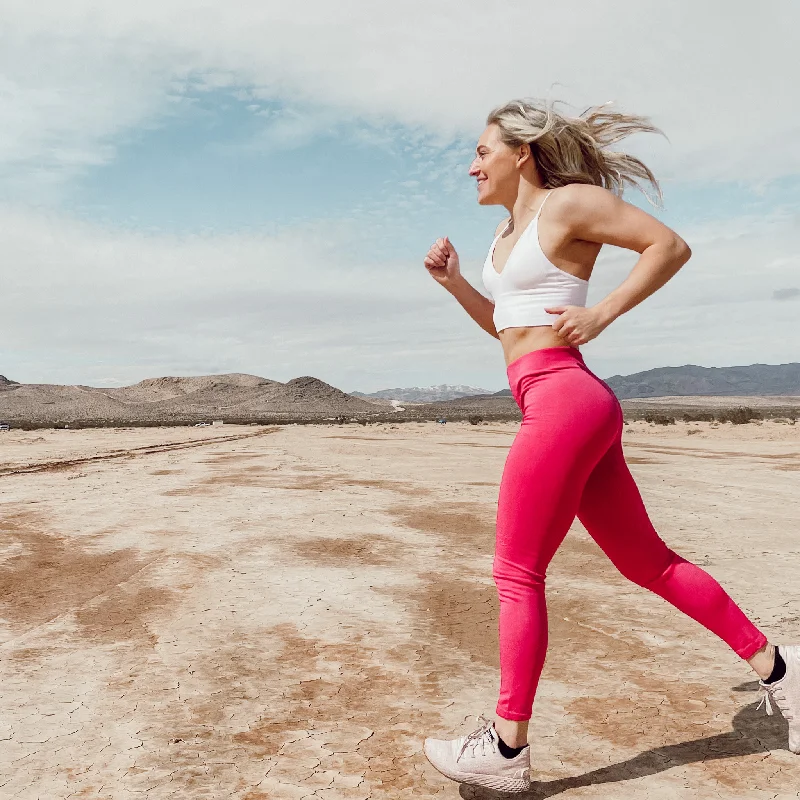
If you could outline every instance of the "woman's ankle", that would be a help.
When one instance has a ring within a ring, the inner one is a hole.
[[[498,716],[495,721],[494,727],[496,732],[502,741],[511,748],[517,748],[524,747],[527,743],[527,737],[529,720],[522,721],[508,720]]]
[[[767,680],[771,675],[775,665],[776,650],[774,645],[768,643],[751,657],[746,661],[756,673],[761,680]]]

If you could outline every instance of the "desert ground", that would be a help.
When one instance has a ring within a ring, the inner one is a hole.
[[[163,798],[364,800],[497,797],[449,782],[430,767],[420,751],[424,735],[458,735],[474,727],[474,714],[493,712],[497,689],[496,594],[491,578],[495,497],[515,423],[409,423],[368,425],[242,426],[0,432],[0,797],[24,800]],[[553,563],[548,580],[550,649],[531,727],[533,798],[786,798],[800,796],[800,758],[786,750],[786,722],[758,710],[755,676],[721,642],[657,598],[625,582],[576,523]],[[655,522],[671,547],[710,570],[774,641],[800,641],[800,546],[797,505],[800,476],[800,425],[766,421],[741,425],[679,422],[668,427],[632,421],[624,430],[625,451]]]

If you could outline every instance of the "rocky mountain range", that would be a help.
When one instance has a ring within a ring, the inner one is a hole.
[[[800,395],[800,362],[777,365],[756,364],[745,366],[721,367],[703,367],[691,365],[658,368],[625,376],[615,375],[605,380],[620,399],[672,396],[781,396]]]
[[[701,367],[692,365],[657,368],[625,376],[617,375],[605,379],[620,400],[665,397],[690,397],[694,396],[715,397],[747,397],[800,396],[800,363],[789,363],[780,365],[769,365],[757,364],[746,366],[722,367]],[[511,397],[511,390],[505,389],[492,394],[498,397]]]
[[[39,384],[21,384],[6,379],[0,383],[0,419],[11,423],[35,425],[58,424],[82,425],[129,424],[178,424],[219,418],[231,422],[260,421],[282,421],[332,418],[337,416],[367,414],[376,411],[373,404],[348,394],[320,380],[309,376],[296,378],[285,383],[246,374],[229,374],[193,377],[167,377],[148,379],[129,387],[109,388]]]
[[[466,385],[455,385],[443,384],[438,386],[398,388],[386,389],[371,393],[352,392],[353,396],[371,399],[396,400],[407,402],[431,402],[451,400],[463,397],[490,394],[489,390]]]
[[[218,419],[234,423],[265,423],[308,422],[345,419],[365,421],[412,419],[517,419],[519,411],[508,390],[492,393],[466,386],[443,385],[425,388],[392,389],[365,395],[348,394],[310,375],[283,383],[249,374],[230,374],[189,377],[165,377],[144,380],[132,386],[113,388],[18,383],[0,375],[0,419],[16,427],[159,425],[187,424]],[[651,413],[653,403],[705,413],[710,402],[725,405],[754,405],[780,416],[795,415],[800,407],[800,364],[712,368],[692,366],[662,368],[607,379],[629,415],[641,405],[641,414]],[[409,404],[402,408],[392,405],[389,399]]]

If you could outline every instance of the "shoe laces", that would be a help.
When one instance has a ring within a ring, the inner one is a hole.
[[[483,715],[479,715],[476,719],[479,724],[478,728],[466,736],[455,761],[459,761],[469,747],[473,757],[478,746],[481,746],[481,755],[485,755],[487,743],[491,748],[492,752],[496,752],[495,737],[493,733],[493,721],[486,719]]]
[[[791,719],[787,700],[780,687],[762,683],[761,686],[761,699],[756,709],[757,711],[764,707],[767,715],[771,717],[774,713],[773,702],[787,720]]]

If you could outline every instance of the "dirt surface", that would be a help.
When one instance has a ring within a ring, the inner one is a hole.
[[[490,573],[496,489],[516,425],[406,423],[402,425],[248,427],[6,432],[0,438],[0,798],[124,800],[128,798],[345,799],[498,797],[452,783],[431,769],[420,752],[424,735],[456,735],[473,728],[472,715],[493,712],[497,689],[496,596]],[[800,757],[787,752],[785,722],[756,711],[756,685],[746,666],[702,628],[616,574],[577,524],[553,563],[548,580],[551,646],[530,729],[535,782],[529,798],[790,798],[800,792]],[[796,589],[800,557],[796,505],[800,467],[800,425],[766,423],[741,425],[630,423],[625,430],[626,452],[658,529],[678,552],[708,568],[775,641],[800,641],[800,601]]]

